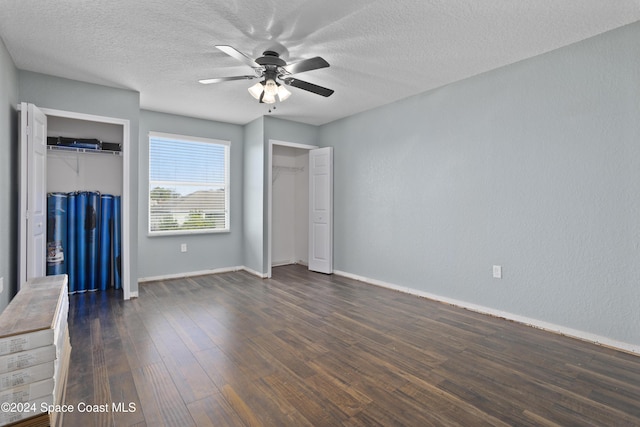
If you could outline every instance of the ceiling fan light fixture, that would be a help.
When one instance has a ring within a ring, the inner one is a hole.
[[[266,81],[260,82],[257,83],[248,88],[248,91],[254,98],[263,103],[272,104],[278,100],[281,102],[289,98],[291,94],[283,85],[276,83],[274,79],[266,79]]]
[[[248,88],[249,93],[257,100],[260,100],[260,96],[261,96],[264,90],[263,82],[259,82],[255,84]]]
[[[276,99],[274,95],[270,94],[265,91],[265,93],[262,99],[262,102],[268,104],[272,104],[276,102]]]
[[[278,97],[280,101],[281,102],[289,98],[291,94],[291,92],[287,90],[284,86],[285,85],[279,85],[278,88]]]
[[[268,96],[275,97],[278,93],[278,86],[275,81],[275,80],[271,79],[267,79],[264,86],[265,95],[270,95]]]

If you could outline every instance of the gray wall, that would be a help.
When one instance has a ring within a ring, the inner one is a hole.
[[[280,119],[272,116],[264,116],[264,123],[265,142],[268,144],[269,140],[275,140],[310,145],[317,145],[319,128],[316,126]]]
[[[18,220],[17,215],[18,207],[18,149],[17,145],[18,135],[18,116],[16,108],[18,101],[18,72],[2,40],[0,40],[0,152],[4,153],[0,157],[0,277],[4,277],[4,289],[0,296],[0,312],[4,309],[17,290],[18,240]]]
[[[243,219],[244,239],[244,265],[255,272],[262,273],[266,272],[265,254],[264,249],[265,244],[264,237],[264,174],[265,154],[264,143],[264,118],[259,118],[244,126],[244,140],[243,205],[244,215]]]
[[[243,127],[236,125],[142,110],[140,116],[139,211],[138,224],[139,276],[143,278],[194,272],[226,267],[243,265],[243,217],[242,213],[243,171]],[[219,233],[173,236],[148,236],[148,179],[149,175],[148,142],[148,135],[150,131],[169,133],[230,141],[230,221],[231,231],[227,233]],[[180,253],[180,243],[187,243],[188,252]]]
[[[138,291],[138,257],[137,246],[138,224],[136,220],[138,213],[138,178],[136,165],[138,165],[138,151],[139,93],[132,91],[91,84],[20,70],[19,74],[19,101],[32,103],[40,107],[117,118],[125,119],[130,121],[130,152],[131,171],[129,192],[131,204],[130,216],[132,220],[130,226],[131,239],[129,251],[130,257],[130,290],[134,293]]]
[[[320,130],[321,145],[335,146],[335,269],[355,274],[637,345],[640,338],[640,22],[579,43],[380,108],[325,125]],[[492,279],[491,265],[503,265],[503,280]]]

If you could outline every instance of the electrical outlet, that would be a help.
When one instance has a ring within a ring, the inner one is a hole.
[[[4,278],[2,277],[0,277],[0,295],[3,292],[4,288]]]
[[[493,265],[493,278],[501,279],[502,277],[502,267],[498,265]]]
[[[186,243],[182,243],[181,246],[181,252],[187,252],[187,245]]]

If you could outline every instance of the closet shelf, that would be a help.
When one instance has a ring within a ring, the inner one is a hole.
[[[119,151],[105,150],[99,149],[79,148],[62,146],[48,145],[48,150],[57,151],[61,151],[81,153],[88,153],[105,154],[110,155],[121,156],[123,152]]]
[[[272,183],[275,183],[280,174],[284,172],[285,173],[291,173],[295,174],[296,173],[302,172],[304,171],[304,167],[296,167],[284,166],[274,165],[272,166],[273,172],[272,179]]]
[[[295,173],[304,171],[304,167],[297,167],[283,166],[273,165],[273,169],[278,171],[289,172]]]

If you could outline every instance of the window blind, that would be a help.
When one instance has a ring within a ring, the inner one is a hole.
[[[173,234],[229,230],[229,215],[228,172],[229,143],[224,141],[165,134],[149,133],[149,234]]]

